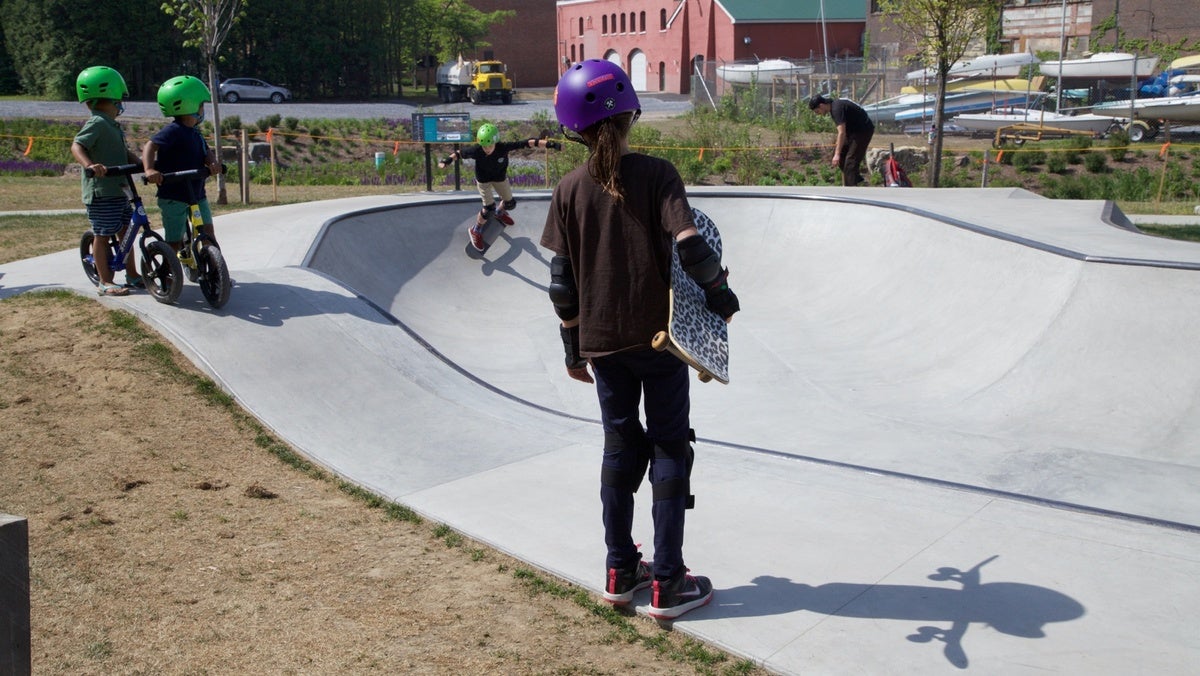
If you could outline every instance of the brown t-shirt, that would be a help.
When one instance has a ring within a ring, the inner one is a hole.
[[[630,152],[621,159],[621,180],[627,197],[622,204],[603,191],[590,176],[585,165],[568,173],[555,188],[540,245],[570,259],[580,299],[580,355],[593,358],[620,351],[647,347],[656,332],[667,328],[672,244],[677,234],[694,225],[682,180],[670,161]]]

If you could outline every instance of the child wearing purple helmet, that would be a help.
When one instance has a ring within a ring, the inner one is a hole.
[[[540,244],[553,252],[549,293],[558,315],[569,378],[596,385],[605,436],[601,476],[602,515],[607,548],[604,598],[615,605],[629,604],[637,591],[652,586],[650,616],[667,621],[710,602],[713,592],[709,578],[689,575],[682,556],[685,512],[693,503],[689,485],[693,459],[688,367],[669,353],[652,350],[649,339],[668,323],[672,245],[678,248],[684,268],[706,290],[708,306],[728,321],[740,309],[719,258],[696,229],[681,177],[671,162],[630,151],[627,136],[641,109],[629,77],[614,63],[593,59],[574,64],[561,78],[554,93],[555,112],[566,136],[588,146],[588,162],[568,173],[555,188]],[[642,560],[632,537],[634,496],[648,470],[652,489],[654,536],[653,566]],[[638,411],[644,400],[645,427]]]

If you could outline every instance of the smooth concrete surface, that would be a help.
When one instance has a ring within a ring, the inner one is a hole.
[[[1020,190],[695,188],[691,200],[717,221],[742,309],[731,326],[731,385],[693,383],[693,423],[699,438],[686,552],[689,567],[715,581],[715,602],[676,621],[673,626],[781,673],[1193,673],[1200,660],[1200,401],[1200,361],[1191,355],[1200,324],[1200,245],[1143,236],[1107,202],[1050,201]],[[567,379],[546,286],[550,254],[537,246],[549,193],[518,193],[517,221],[481,262],[464,256],[465,228],[478,206],[471,193],[374,197],[258,209],[220,217],[216,224],[235,283],[230,304],[213,312],[190,284],[176,306],[162,306],[145,294],[99,301],[134,312],[180,347],[246,407],[300,451],[361,485],[573,583],[599,592],[604,566],[597,481],[602,438],[593,388]],[[0,297],[49,285],[92,292],[72,251],[0,266]],[[649,488],[643,487],[636,539],[650,543]]]

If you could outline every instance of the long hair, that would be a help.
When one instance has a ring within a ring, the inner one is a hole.
[[[631,111],[603,119],[582,132],[590,152],[588,160],[588,170],[590,175],[601,187],[604,191],[612,196],[620,203],[625,196],[620,177],[620,163],[625,146],[624,142],[635,119],[635,113]]]

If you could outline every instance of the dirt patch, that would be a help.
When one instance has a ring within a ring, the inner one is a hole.
[[[184,673],[525,673],[592,674],[765,673],[641,618],[612,612],[594,596],[432,524],[413,519],[399,506],[379,505],[314,468],[303,472],[275,457],[282,445],[218,392],[186,360],[127,313],[110,311],[95,301],[61,293],[25,295],[0,302],[0,510],[29,519],[34,672],[83,674]]]

